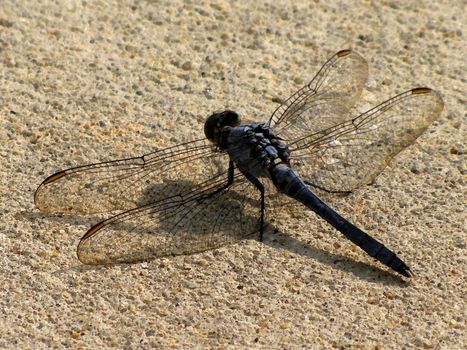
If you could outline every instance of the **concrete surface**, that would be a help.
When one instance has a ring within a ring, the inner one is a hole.
[[[165,349],[466,349],[466,189],[465,185],[466,7],[462,1],[235,1],[4,1],[0,1],[0,242],[2,261],[0,265],[0,348]],[[159,259],[139,264],[106,267],[81,265],[74,252],[83,233],[106,215],[74,216],[43,214],[34,207],[33,193],[44,178],[62,168],[140,154],[202,136],[203,119],[214,110],[232,108],[251,119],[266,120],[277,105],[273,100],[286,97],[307,82],[330,55],[343,48],[353,48],[369,60],[370,74],[364,97],[369,105],[414,86],[430,86],[442,94],[446,105],[440,117],[414,145],[400,154],[373,185],[356,192],[340,204],[339,212],[401,254],[417,276],[405,281],[352,246],[311,212],[300,210],[279,215],[262,243],[253,239],[200,254]]]

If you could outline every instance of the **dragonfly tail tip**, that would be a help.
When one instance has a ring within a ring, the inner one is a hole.
[[[413,272],[412,272],[408,266],[404,265],[396,272],[398,272],[404,276],[410,278],[415,276]]]

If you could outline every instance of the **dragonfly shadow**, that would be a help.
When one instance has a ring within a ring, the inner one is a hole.
[[[150,202],[156,203],[154,213],[161,224],[161,228],[175,233],[179,231],[189,232],[195,235],[203,225],[210,225],[215,230],[231,231],[231,235],[236,230],[237,239],[244,235],[239,232],[241,224],[256,225],[253,229],[257,231],[259,227],[260,199],[260,193],[248,182],[236,182],[228,188],[218,193],[215,192],[223,185],[200,191],[200,187],[188,181],[174,180],[151,186],[144,192],[141,204]],[[168,198],[167,194],[172,194],[172,199]],[[183,193],[183,199],[177,195]],[[159,199],[160,193],[165,194]]]
[[[162,200],[171,196],[175,196],[183,193],[187,193],[195,189],[196,186],[193,182],[180,180],[173,180],[165,179],[163,183],[152,184],[148,185],[142,192],[141,196],[137,199],[136,203],[138,207],[161,201]]]
[[[222,200],[207,201],[208,205],[203,205],[202,199],[194,200],[192,216],[186,215],[178,218],[184,225],[176,225],[176,216],[171,220],[161,220],[158,229],[154,229],[153,235],[157,236],[160,231],[172,233],[175,238],[173,245],[166,246],[167,253],[160,256],[166,256],[184,254],[193,254],[235,242],[241,239],[256,239],[259,227],[259,198],[244,194],[252,191],[241,191],[237,189],[221,196]],[[308,257],[371,282],[378,282],[389,285],[406,285],[405,281],[389,272],[380,269],[371,264],[353,260],[347,257],[311,246],[293,237],[280,234],[277,236],[266,234],[263,243],[275,248],[286,249],[293,253]],[[136,205],[141,206],[164,201],[166,207],[177,206],[177,193],[188,193],[197,187],[194,183],[187,181],[173,180],[147,187]],[[86,225],[99,222],[106,216],[89,215],[83,216],[60,214],[21,212],[21,216],[31,221],[46,217],[57,222],[65,222],[71,225]],[[139,232],[148,233],[148,228],[141,226],[139,222],[132,220],[119,223],[119,229],[125,232],[132,232],[137,236]],[[69,268],[76,271],[86,271],[90,269],[102,269],[98,266],[77,265]],[[203,236],[201,228],[213,225],[212,234],[207,237]],[[298,204],[294,201],[281,201],[280,206],[294,206]],[[151,260],[143,250],[140,261]],[[219,212],[229,214],[226,219],[219,220]],[[167,194],[172,194],[174,199],[173,203],[167,200]],[[133,254],[138,255],[138,251],[134,250]],[[270,221],[266,225],[273,225]],[[57,273],[64,272],[58,269]],[[244,186],[250,186],[247,182]],[[197,219],[202,218],[202,222]]]
[[[66,275],[70,273],[78,273],[93,272],[97,272],[104,271],[108,269],[113,268],[117,265],[116,264],[102,265],[87,265],[79,262],[67,267],[65,267],[59,268],[51,272],[53,276],[54,275],[60,276],[61,275]],[[127,269],[132,268],[129,266],[123,268]],[[120,264],[119,266],[125,266],[121,264]]]
[[[381,283],[387,285],[408,286],[407,282],[398,276],[388,271],[383,270],[374,265],[363,262],[357,261],[347,257],[318,248],[312,246],[301,241],[294,237],[284,235],[279,233],[278,238],[270,237],[262,242],[277,249],[280,248],[288,250],[292,253],[301,255],[318,261],[322,263],[345,272],[350,273],[363,280]]]
[[[253,185],[246,181],[238,181],[227,188],[222,187],[228,182],[216,179],[206,186],[196,185],[189,181],[170,180],[146,188],[136,208],[125,211],[91,228],[92,235],[86,237],[80,244],[79,257],[91,263],[129,263],[143,261],[165,256],[192,254],[220,247],[247,237],[259,229],[259,193],[246,190]]]
[[[177,195],[182,194],[186,197],[190,193],[199,192],[200,187],[193,182],[180,180],[164,180],[164,182],[148,186],[143,192],[140,198],[137,202],[138,206],[146,205],[150,203],[154,203],[165,199],[170,196],[177,197]],[[259,191],[253,187],[250,183],[243,181],[238,182],[238,180],[228,188],[234,191],[226,191],[228,200],[234,199],[241,200],[243,204],[247,202],[251,205],[259,205]],[[244,195],[244,191],[247,187],[249,188],[258,195],[258,199],[254,199],[250,196]],[[216,189],[221,187],[222,183],[216,187],[212,187],[212,189],[204,191],[198,194],[208,196],[213,193]],[[227,175],[225,179],[225,185],[227,182]]]
[[[53,221],[59,222],[66,223],[70,225],[88,225],[97,222],[103,219],[95,215],[88,215],[84,216],[56,213],[32,212],[22,211],[24,212],[19,212],[19,215],[27,220],[35,222],[37,220],[46,218]]]
[[[115,261],[130,262],[149,260],[156,257],[195,253],[219,247],[246,237],[258,229],[259,202],[252,197],[243,195],[241,190],[251,186],[248,182],[239,181],[226,190],[213,195],[213,192],[224,184],[222,179],[205,189],[190,181],[170,180],[157,184],[147,186],[137,200],[133,202],[135,208],[126,208],[117,212],[108,210],[98,214],[73,215],[56,213],[24,212],[20,215],[30,221],[44,218],[71,225],[86,225],[93,224],[95,228],[105,222],[105,230],[99,231],[92,243],[101,256],[110,255],[115,257]]]

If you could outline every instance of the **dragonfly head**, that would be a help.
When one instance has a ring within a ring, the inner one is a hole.
[[[239,125],[240,121],[239,115],[235,112],[230,110],[226,110],[224,111],[215,113],[208,117],[205,122],[204,129],[205,134],[206,138],[217,145],[220,143],[221,130],[225,127],[229,126],[234,127]]]

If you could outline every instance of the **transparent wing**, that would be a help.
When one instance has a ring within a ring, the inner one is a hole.
[[[415,141],[439,115],[443,108],[443,102],[441,96],[435,91],[428,88],[417,88],[402,93],[355,117],[348,117],[348,120],[333,126],[305,136],[294,139],[288,143],[291,150],[292,158],[291,162],[300,175],[315,185],[329,191],[350,191],[362,185],[371,183],[374,179],[387,165],[390,160],[403,149]]]
[[[35,193],[35,204],[43,212],[58,212],[74,214],[81,214],[105,212],[128,209],[154,202],[186,191],[194,185],[225,171],[229,163],[228,156],[215,151],[214,146],[205,140],[198,140],[161,150],[138,157],[99,163],[73,168],[56,173],[45,180],[38,188]]]
[[[259,228],[260,194],[240,173],[236,174],[232,186],[224,188],[227,181],[227,173],[225,172],[193,187],[185,193],[168,197],[153,203],[124,212],[94,226],[84,235],[79,244],[77,252],[80,261],[87,264],[131,263],[169,255],[189,254],[215,248],[235,241],[257,232]]]
[[[275,134],[287,141],[303,137],[343,122],[348,113],[349,109],[353,107],[360,96],[368,75],[368,66],[366,60],[357,53],[350,50],[343,50],[338,52],[327,61],[309,83],[290,97],[274,111],[269,121],[269,126],[273,127]]]

